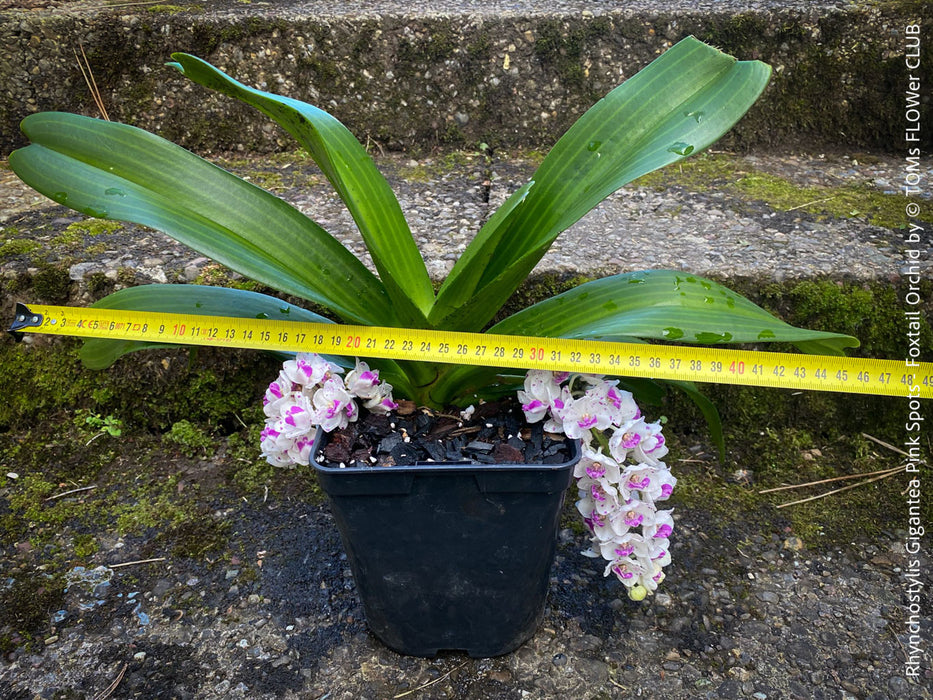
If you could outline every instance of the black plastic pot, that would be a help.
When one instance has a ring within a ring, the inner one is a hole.
[[[407,655],[434,656],[441,650],[461,650],[473,657],[497,656],[512,651],[532,636],[542,618],[555,551],[560,511],[573,468],[580,457],[580,444],[573,443],[571,460],[561,465],[480,465],[469,463],[420,463],[414,466],[334,468],[314,463],[322,487],[328,497],[345,548],[370,630],[389,647]],[[319,431],[313,455],[324,445]]]

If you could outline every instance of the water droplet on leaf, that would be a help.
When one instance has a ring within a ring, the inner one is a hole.
[[[255,318],[260,319],[267,319],[270,317],[265,312],[261,312],[257,314],[256,314]]]
[[[692,118],[699,124],[705,115],[703,111],[699,110],[687,112],[683,113],[685,117]]]
[[[694,150],[694,146],[683,142],[674,142],[667,150],[678,155],[685,156],[690,155]]]
[[[720,333],[710,332],[700,332],[694,334],[697,341],[701,343],[710,343],[727,342],[732,339],[732,334],[727,332]]]
[[[126,197],[126,192],[119,188],[114,187],[110,187],[105,190],[104,195]]]
[[[757,337],[759,340],[775,338],[775,333],[772,331],[767,329],[760,332]]]
[[[600,141],[592,140],[587,145],[587,150],[591,152],[595,152],[603,143]]]
[[[662,329],[662,334],[666,339],[675,340],[681,338],[684,334],[682,329],[671,327]]]

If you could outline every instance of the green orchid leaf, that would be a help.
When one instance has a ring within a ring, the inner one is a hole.
[[[442,286],[442,293],[428,318],[437,325],[452,309],[462,307],[472,301],[481,304],[485,302],[477,296],[472,297],[486,268],[490,265],[496,248],[496,237],[505,232],[506,228],[504,224],[512,213],[524,203],[530,190],[534,185],[533,179],[511,195],[492,215],[482,227],[455,264]]]
[[[424,395],[424,400],[428,405],[443,406],[452,405],[464,407],[479,400],[492,400],[508,395],[514,396],[515,391],[520,388],[525,379],[526,370],[496,367],[465,365],[442,365],[439,370],[438,379],[432,384],[428,393]]]
[[[289,204],[161,138],[131,126],[65,113],[41,113],[28,116],[21,125],[32,144],[11,154],[9,165],[23,181],[55,201],[91,216],[133,222],[159,229],[208,257],[274,289],[321,304],[349,322],[383,326],[396,318],[384,286],[359,260],[328,233]]]
[[[245,86],[204,61],[188,54],[175,52],[173,65],[195,82],[253,106],[277,122],[306,148],[343,200],[360,230],[378,272],[401,316],[406,322],[426,326],[425,317],[434,301],[434,292],[425,266],[394,193],[361,144],[345,126],[325,111],[300,101]]]
[[[845,348],[858,347],[858,340],[848,335],[797,328],[782,321],[747,299],[712,280],[675,271],[653,270],[616,275],[592,281],[522,310],[490,328],[489,333],[617,340],[636,338],[698,344],[789,342],[809,353],[842,355]]]
[[[438,313],[430,317],[433,326],[441,329],[456,330],[480,331],[527,278],[530,271],[518,265],[513,265],[497,278],[476,290],[452,312],[445,315],[439,312],[444,307],[436,306]],[[540,249],[529,254],[529,259],[542,257],[551,243],[549,243]]]
[[[508,335],[576,338],[622,342],[643,342],[647,340],[663,340],[697,344],[789,342],[805,352],[816,354],[843,355],[845,348],[858,347],[858,340],[847,335],[797,328],[782,321],[747,299],[712,280],[675,271],[654,270],[621,274],[585,283],[573,289],[524,309],[491,327],[487,332]],[[444,368],[430,392],[434,401],[450,400],[461,393],[460,387],[481,387],[484,381],[492,381],[498,369],[478,367]]]
[[[244,318],[265,318],[322,323],[334,323],[324,317],[273,297],[255,292],[227,288],[198,285],[168,284],[153,284],[122,289],[92,304],[93,308],[128,310]],[[85,366],[94,369],[101,369],[109,366],[122,355],[137,350],[180,346],[176,344],[151,343],[136,341],[89,339],[83,345],[79,354]]]
[[[771,74],[768,65],[755,61],[739,61],[689,36],[590,108],[559,140],[532,177],[534,184],[518,206],[511,198],[505,205],[511,209],[471,243],[440,290],[431,319],[436,325],[473,331],[482,327],[529,274],[559,234],[613,192],[639,176],[678,161],[711,145],[740,119],[763,91]],[[493,287],[480,304],[475,301],[486,287]]]
[[[661,406],[664,398],[667,394],[666,383],[662,381],[635,377],[619,377],[619,387],[632,393],[639,405]]]
[[[331,324],[333,321],[313,312],[271,296],[251,291],[199,285],[169,284],[153,284],[122,289],[91,305],[96,308],[120,309],[255,319],[260,318]],[[104,369],[125,354],[141,350],[161,348],[177,348],[181,345],[118,340],[88,339],[82,346],[79,355],[84,365],[91,369]],[[380,360],[369,364],[379,368],[382,378],[407,395],[411,387],[405,374],[393,360]],[[350,357],[325,355],[326,360],[345,368],[353,368],[356,359]]]

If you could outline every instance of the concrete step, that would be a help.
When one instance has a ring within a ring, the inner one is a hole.
[[[791,2],[646,3],[511,3],[432,0],[412,10],[403,3],[211,2],[176,6],[47,1],[6,10],[0,18],[0,75],[5,71],[7,145],[18,141],[12,126],[25,111],[44,109],[92,110],[74,51],[83,46],[113,118],[138,124],[203,153],[296,204],[368,262],[366,252],[347,212],[313,165],[273,123],[229,99],[213,96],[162,65],[173,49],[202,55],[247,83],[311,101],[334,112],[366,143],[398,194],[431,275],[440,281],[493,209],[529,178],[541,154],[581,111],[684,35],[695,34],[742,58],[762,58],[775,66],[775,77],[764,98],[716,148],[730,150],[698,157],[623,189],[562,235],[535,272],[541,277],[597,276],[636,269],[672,268],[717,278],[749,292],[775,282],[819,279],[889,285],[904,296],[913,279],[929,279],[933,207],[929,195],[933,161],[920,159],[913,174],[923,191],[909,201],[918,208],[908,218],[902,189],[906,172],[902,95],[916,19],[929,13],[928,4],[819,5]],[[161,234],[132,226],[101,226],[37,196],[5,171],[1,176],[3,308],[9,308],[14,294],[84,304],[117,287],[156,281],[236,282],[236,276]],[[906,228],[911,220],[922,227],[912,238]]]
[[[773,282],[822,279],[906,287],[909,273],[928,280],[933,266],[933,200],[917,198],[918,214],[910,219],[922,230],[911,235],[900,189],[903,163],[894,157],[872,156],[745,154],[715,152],[688,159],[680,165],[646,177],[616,193],[562,235],[536,269],[536,275],[559,279],[581,276],[592,277],[639,269],[667,268],[709,276],[748,288],[761,288]],[[0,173],[1,226],[0,269],[4,282],[2,308],[9,309],[14,297],[32,294],[52,302],[86,303],[119,286],[157,282],[232,282],[237,277],[166,236],[141,227],[87,219],[36,194],[7,170]],[[398,197],[433,279],[443,279],[476,231],[506,197],[528,180],[537,162],[536,154],[492,155],[476,152],[460,152],[418,160],[394,154],[376,158]],[[266,157],[225,158],[217,162],[290,201],[369,263],[365,247],[346,209],[312,162],[299,152]],[[920,175],[928,182],[933,176],[933,160],[924,160]]]
[[[929,32],[917,30],[933,22],[933,6],[922,0],[871,2],[805,2],[794,0],[633,0],[628,2],[428,0],[422,3],[312,0],[277,2],[230,0],[168,4],[49,0],[10,0],[0,3],[0,143],[4,153],[23,141],[16,125],[29,112],[52,109],[97,114],[75,57],[82,46],[111,118],[136,124],[200,151],[241,150],[259,153],[291,147],[282,132],[252,111],[228,99],[211,96],[164,65],[173,51],[186,51],[205,58],[246,83],[309,101],[333,112],[363,140],[417,155],[487,143],[497,148],[540,148],[549,146],[588,106],[684,36],[694,35],[738,57],[762,59],[774,66],[774,78],[764,97],[723,143],[735,149],[788,147],[900,149],[903,136],[904,92],[910,74],[926,85],[933,83],[933,61],[907,61],[908,55],[933,53]],[[933,130],[924,131],[926,145]]]

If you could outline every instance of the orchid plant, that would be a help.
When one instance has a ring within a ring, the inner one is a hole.
[[[591,534],[591,546],[582,554],[607,560],[604,575],[615,574],[636,601],[655,591],[664,577],[662,568],[671,562],[668,542],[674,526],[671,510],[658,511],[656,504],[670,497],[677,480],[662,460],[668,451],[659,421],[647,423],[631,393],[618,387],[619,382],[598,376],[530,370],[517,396],[528,424],[544,421],[543,430],[583,442],[583,453],[574,470],[579,496],[577,507]],[[327,433],[346,427],[360,417],[359,399],[369,412],[386,415],[398,407],[392,396],[392,386],[379,380],[379,373],[357,359],[355,368],[343,377],[343,369],[318,355],[301,353],[285,362],[278,378],[270,384],[262,401],[266,419],[260,442],[263,457],[272,465],[288,468],[307,464],[313,459],[318,427]],[[460,415],[469,418],[469,408]]]
[[[806,351],[835,355],[858,342],[847,336],[794,328],[716,282],[696,278],[697,284],[684,284],[684,272],[660,270],[624,273],[589,282],[489,325],[560,234],[610,194],[637,177],[680,160],[711,145],[749,109],[766,86],[771,68],[759,61],[739,61],[693,38],[683,39],[588,110],[553,147],[533,175],[483,225],[436,292],[395,195],[359,141],[335,117],[309,104],[248,87],[195,56],[177,53],[171,65],[197,83],[248,103],[276,121],[305,147],[348,208],[372,257],[375,274],[328,232],[288,203],[155,135],[127,125],[65,113],[40,113],[28,116],[21,125],[32,144],[11,154],[10,166],[22,180],[55,201],[91,216],[134,222],[162,230],[202,254],[275,291],[322,306],[334,316],[331,320],[272,296],[240,290],[191,285],[155,284],[122,289],[94,304],[98,307],[248,317],[265,316],[319,322],[341,321],[356,324],[630,341],[673,340],[689,343],[787,341]],[[413,402],[437,407],[467,402],[522,380],[495,368],[382,360],[378,364],[382,376]],[[103,368],[125,353],[152,345],[93,339],[85,343],[81,354],[88,367]]]
[[[348,208],[371,255],[374,272],[308,216],[268,192],[151,133],[126,125],[66,113],[38,113],[25,118],[21,127],[32,144],[11,154],[9,165],[22,180],[55,201],[90,216],[133,222],[159,229],[202,254],[279,293],[324,307],[331,319],[269,294],[200,285],[156,284],[122,289],[93,304],[102,308],[385,326],[636,342],[733,343],[788,341],[806,353],[837,354],[859,343],[849,336],[794,328],[717,282],[666,270],[628,272],[590,281],[496,321],[497,314],[561,234],[609,195],[636,178],[706,149],[737,122],[765,89],[771,69],[759,61],[739,61],[689,36],[600,100],[561,137],[528,181],[491,214],[436,291],[395,195],[361,143],[335,117],[309,104],[246,86],[199,58],[178,52],[170,65],[195,82],[257,108],[291,134],[308,152]],[[663,553],[669,518],[648,511],[674,481],[658,460],[664,449],[657,428],[641,420],[630,393],[656,399],[662,386],[648,380],[545,377],[489,367],[380,360],[371,368],[344,358],[289,360],[267,394],[263,451],[274,462],[304,461],[308,445],[300,436],[311,423],[334,426],[356,414],[355,396],[375,411],[388,409],[392,390],[420,405],[438,408],[500,396],[522,384],[527,415],[586,443],[587,451],[578,475],[584,496],[579,506],[595,536],[593,552],[611,556],[609,569],[636,591],[653,588],[667,555]],[[88,340],[80,353],[91,368],[104,368],[126,353],[155,345],[130,341]],[[721,428],[715,407],[689,382],[669,382],[698,403],[722,452]],[[634,454],[635,467],[621,466]],[[639,517],[640,535],[632,530]]]

